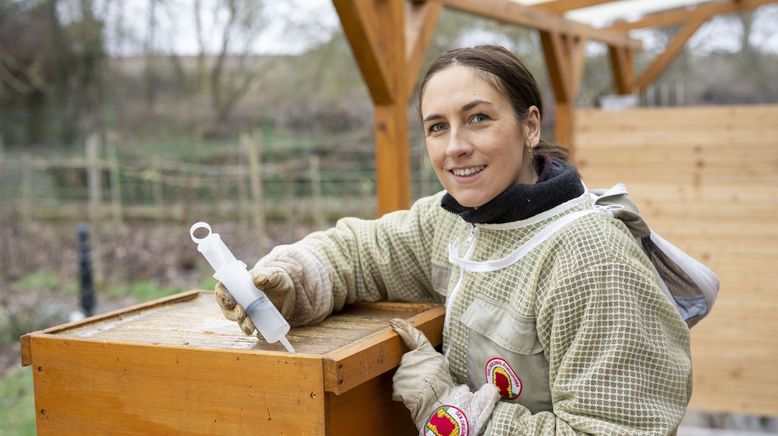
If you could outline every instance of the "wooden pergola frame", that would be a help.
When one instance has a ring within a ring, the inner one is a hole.
[[[590,40],[607,44],[615,91],[621,95],[643,90],[663,73],[693,34],[711,17],[755,8],[778,0],[718,0],[701,3],[696,6],[653,13],[633,22],[618,23],[605,28],[599,28],[563,18],[566,11],[612,2],[616,0],[553,0],[529,6],[507,0],[332,0],[375,106],[376,176],[379,215],[390,211],[408,208],[411,199],[408,124],[408,106],[441,10],[445,7],[538,30],[556,104],[555,141],[572,149],[574,105],[583,69],[585,44]],[[628,32],[633,29],[681,25],[680,29],[665,49],[646,70],[635,76],[633,58],[641,42],[629,37]]]

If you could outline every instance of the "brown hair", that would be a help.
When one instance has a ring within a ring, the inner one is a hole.
[[[512,53],[501,46],[489,45],[481,45],[475,47],[454,49],[440,55],[430,66],[419,85],[417,94],[418,98],[418,108],[420,115],[423,93],[427,82],[438,72],[451,66],[459,65],[473,68],[479,72],[485,80],[499,92],[508,98],[519,121],[523,122],[527,116],[529,107],[533,105],[537,107],[542,119],[543,109],[542,99],[538,83],[523,63]],[[543,154],[568,161],[568,149],[541,139],[538,145],[533,148],[533,154]]]

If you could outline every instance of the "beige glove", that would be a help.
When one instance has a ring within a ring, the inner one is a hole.
[[[389,324],[403,340],[410,350],[403,355],[400,365],[393,378],[393,400],[402,401],[409,410],[416,425],[423,433],[427,430],[437,430],[442,434],[449,434],[452,429],[457,429],[462,436],[474,436],[479,434],[485,427],[500,396],[496,386],[489,384],[485,384],[473,394],[467,385],[455,385],[450,373],[447,359],[434,349],[423,333],[403,319],[392,319]]]
[[[263,291],[285,318],[289,319],[294,311],[295,299],[295,288],[292,278],[284,269],[276,267],[256,267],[250,271],[254,285]],[[244,334],[251,335],[256,329],[252,321],[246,314],[244,308],[239,305],[221,282],[217,282],[215,288],[216,300],[226,318],[237,322]]]

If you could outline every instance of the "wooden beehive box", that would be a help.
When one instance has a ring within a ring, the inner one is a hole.
[[[224,319],[210,291],[192,291],[22,336],[22,364],[33,366],[37,429],[40,434],[94,434],[117,433],[173,434],[351,435],[356,434],[417,434],[405,406],[391,400],[391,377],[406,348],[387,324],[394,317],[409,319],[436,345],[440,344],[444,309],[436,305],[393,303],[371,303],[349,306],[317,325],[293,329],[288,336],[297,353],[286,353],[280,343],[270,344],[256,337],[244,336],[233,322]]]

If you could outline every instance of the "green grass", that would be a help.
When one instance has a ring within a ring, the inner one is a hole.
[[[198,284],[198,289],[205,290],[213,290],[215,286],[216,282],[216,280],[211,277],[206,277]]]
[[[107,286],[105,292],[109,297],[118,298],[127,297],[131,297],[139,302],[151,300],[171,295],[185,290],[178,287],[164,287],[152,281],[143,280],[127,284],[118,284],[114,283]]]
[[[31,367],[12,369],[0,379],[0,435],[15,435],[23,436],[36,434],[35,410],[33,384]]]
[[[54,292],[63,290],[70,294],[74,294],[78,291],[76,285],[72,283],[63,284],[59,277],[54,272],[43,270],[39,270],[24,277],[15,284],[20,290],[35,291],[39,291]]]

